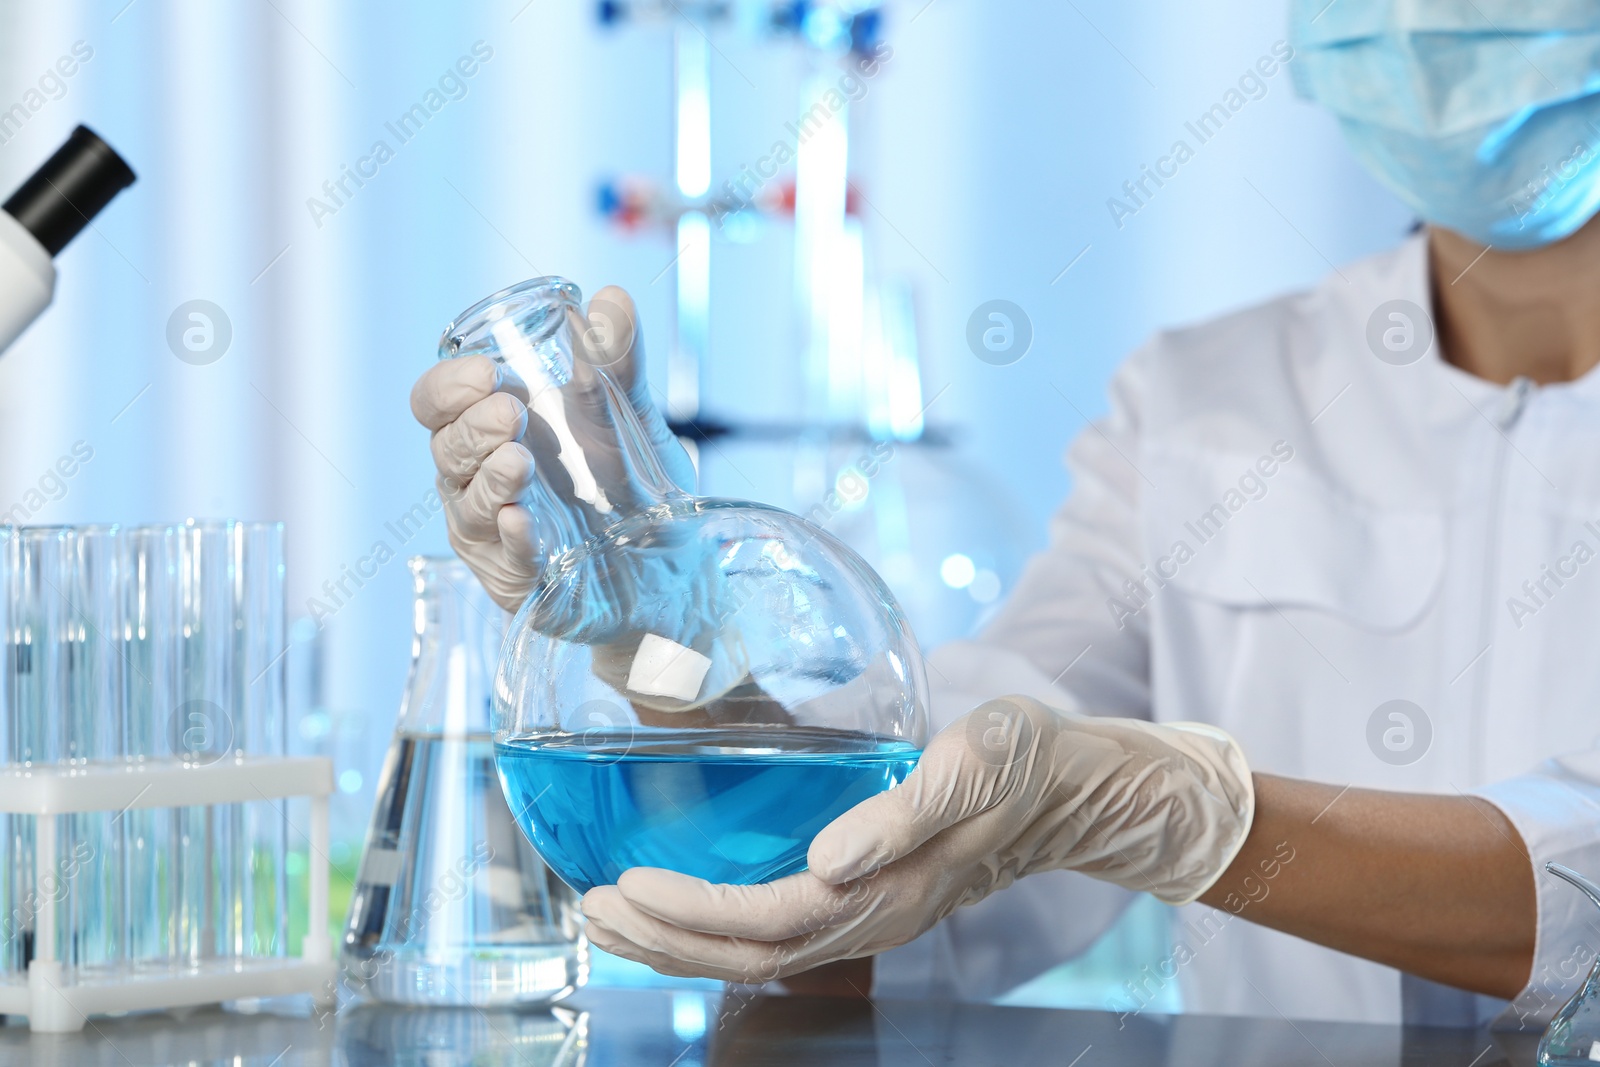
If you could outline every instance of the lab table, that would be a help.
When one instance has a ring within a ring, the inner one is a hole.
[[[726,1065],[806,1065],[894,1067],[1052,1065],[1056,1067],[1137,1067],[1142,1064],[1193,1067],[1488,1067],[1533,1064],[1535,1037],[1456,1030],[1267,1019],[1117,1014],[954,1003],[766,996],[733,988],[724,992],[587,989],[550,1012],[412,1008],[356,1004],[320,1017],[307,1004],[279,1003],[249,1013],[210,1008],[190,1012],[95,1020],[79,1035],[32,1035],[14,1018],[0,1032],[0,1067],[143,1067],[168,1064],[272,1067],[472,1064],[476,1067],[722,1067]]]

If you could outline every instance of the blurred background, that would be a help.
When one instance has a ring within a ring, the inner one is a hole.
[[[1412,221],[1348,156],[1331,118],[1295,98],[1282,58],[1286,10],[1277,0],[1228,0],[1200,6],[1164,0],[886,0],[882,5],[669,0],[357,5],[306,0],[0,0],[0,189],[11,190],[83,121],[129,160],[140,178],[60,258],[56,305],[0,360],[0,511],[24,504],[26,522],[155,521],[195,516],[285,520],[288,539],[293,747],[337,761],[335,864],[353,871],[411,654],[407,555],[448,550],[424,433],[408,412],[410,384],[433,361],[442,326],[479,297],[530,276],[560,273],[588,291],[621,283],[641,306],[652,386],[700,465],[700,493],[768,501],[806,514],[858,547],[897,590],[925,646],[966,633],[1004,596],[1070,486],[1059,457],[1104,406],[1107,380],[1123,357],[1150,334],[1311,284],[1334,266],[1393,244]],[[1165,909],[1145,900],[1085,958],[1014,992],[1014,1002],[1106,1007],[1122,984],[1169,950]],[[173,344],[198,307],[215,332],[201,359]],[[48,472],[81,442],[94,457],[68,480]],[[596,981],[654,980],[611,960]],[[1230,115],[1218,129],[1191,126],[1218,102]]]

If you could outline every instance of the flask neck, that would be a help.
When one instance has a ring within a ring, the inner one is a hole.
[[[491,679],[504,627],[504,613],[489,598],[465,564],[452,557],[417,557],[410,559],[414,591],[412,665],[397,728],[407,732],[460,736],[489,734],[492,730]]]
[[[636,364],[588,336],[592,326],[581,310],[581,293],[570,282],[549,277],[533,279],[496,293],[466,311],[446,328],[440,347],[441,359],[485,355],[510,370],[526,389],[528,418],[523,443],[533,455],[534,478],[528,494],[541,554],[547,564],[591,538],[637,514],[692,499],[671,474],[661,451],[671,440],[663,427],[653,436],[638,412],[649,411],[648,386]],[[631,333],[631,322],[615,326]]]
[[[631,397],[607,370],[578,359],[568,382],[525,381],[529,389],[527,442],[535,458],[530,499],[542,550],[547,562],[633,516],[692,498],[674,481],[636,411]]]

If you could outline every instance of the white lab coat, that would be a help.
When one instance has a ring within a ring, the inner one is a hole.
[[[1541,872],[1550,858],[1600,876],[1600,671],[1593,623],[1600,618],[1600,372],[1566,385],[1496,387],[1442,362],[1437,345],[1410,366],[1380,361],[1368,343],[1369,319],[1391,299],[1430,308],[1425,239],[1414,237],[1392,251],[1338,271],[1313,290],[1156,338],[1130,358],[1113,380],[1110,414],[1082,433],[1067,455],[1074,490],[1053,521],[1050,546],[1032,559],[1000,615],[977,639],[944,647],[929,658],[936,728],[988,697],[1016,691],[1092,713],[1216,723],[1237,738],[1254,770],[1362,788],[1486,796],[1509,814],[1537,864],[1539,928],[1534,980],[1508,1017],[1545,1018],[1573,990],[1600,945],[1600,922],[1576,891]],[[1165,981],[1177,981],[1185,1010],[1314,1019],[1469,1023],[1493,1016],[1506,1003],[1431,986],[1393,970],[1191,904],[1175,914],[1173,962],[1134,978],[1143,991],[1107,990],[1107,1004],[1135,1007]],[[994,997],[1084,950],[1117,916],[1128,894],[1071,872],[1035,876],[956,914],[915,942],[879,957],[874,991],[882,995]],[[1383,716],[1374,748],[1368,722],[1390,700],[1412,701],[1432,729]]]

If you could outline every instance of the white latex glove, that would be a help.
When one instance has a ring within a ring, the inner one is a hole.
[[[444,503],[451,546],[503,608],[516,611],[538,582],[542,561],[535,516],[522,500],[533,480],[535,462],[555,463],[552,434],[529,433],[528,389],[509,368],[481,356],[436,362],[415,383],[410,400],[414,415],[430,432],[439,493]],[[580,325],[573,331],[582,343],[591,345],[590,362],[603,367],[622,388],[674,480],[683,486],[693,486],[693,468],[652,401],[643,369],[642,344],[635,306],[625,290],[612,286],[598,292],[587,308],[589,331]],[[616,500],[627,495],[616,483],[626,477],[609,445],[613,428],[572,426],[572,434],[583,442],[597,478]]]
[[[937,735],[903,785],[861,803],[821,830],[808,851],[809,870],[762,886],[720,885],[661,869],[637,868],[624,872],[617,885],[594,888],[582,898],[591,942],[607,951],[648,964],[661,973],[754,983],[779,979],[833,961],[870,955],[906,943],[955,910],[1036,871],[1071,868],[1178,905],[1194,900],[1220,878],[1244,842],[1255,811],[1252,778],[1240,749],[1224,731],[1202,724],[1157,724],[1056,711],[1024,696],[991,700]]]

